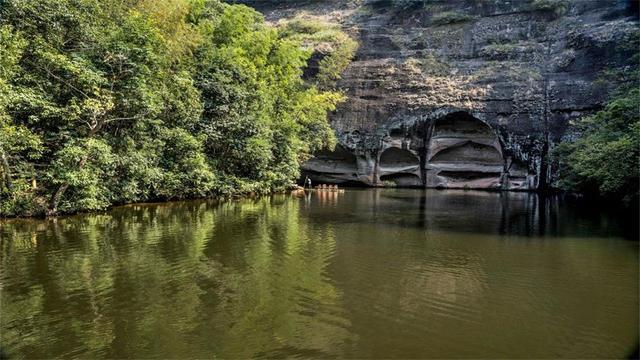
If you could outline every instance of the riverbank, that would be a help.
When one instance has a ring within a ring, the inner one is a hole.
[[[169,206],[182,204],[199,203],[220,204],[241,202],[246,200],[254,201],[275,196],[298,197],[315,197],[319,195],[343,194],[347,193],[396,191],[409,193],[417,199],[427,199],[427,194],[458,194],[463,197],[466,193],[471,199],[481,193],[489,196],[497,196],[502,199],[519,198],[523,197],[535,199],[535,206],[539,212],[546,213],[550,208],[557,207],[557,201],[577,209],[581,209],[586,216],[594,216],[603,211],[621,220],[627,226],[622,226],[625,238],[636,241],[640,240],[640,229],[635,225],[635,221],[640,215],[640,206],[632,204],[623,204],[594,196],[587,196],[558,191],[554,192],[507,191],[481,189],[432,189],[376,187],[355,187],[339,188],[340,191],[307,191],[301,193],[299,186],[286,191],[259,194],[255,193],[238,194],[233,196],[206,197],[200,198],[159,201],[152,201],[115,205],[101,211],[68,213],[51,216],[0,217],[0,223],[8,223],[12,221],[28,220],[32,221],[51,220],[80,216],[103,215],[115,210],[131,207],[146,207]],[[479,204],[468,204],[474,209]]]
[[[44,211],[31,215],[0,216],[0,220],[21,219],[35,219],[39,220],[85,214],[99,214],[104,213],[116,208],[130,206],[143,205],[156,205],[194,201],[203,201],[222,202],[243,199],[256,199],[262,197],[280,194],[285,194],[295,190],[295,187],[288,190],[259,193],[254,192],[238,193],[227,196],[190,197],[175,199],[151,199],[139,202],[119,203],[115,203],[103,209],[97,210],[92,210],[65,212],[59,212],[55,214],[48,213]]]

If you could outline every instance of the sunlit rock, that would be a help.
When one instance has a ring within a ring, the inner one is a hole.
[[[344,1],[331,0],[274,2],[253,0],[242,0],[264,12],[267,19],[275,23],[283,19],[297,17],[338,23],[361,44],[354,59],[337,84],[349,97],[333,115],[331,124],[342,146],[335,157],[344,158],[343,151],[353,154],[349,168],[332,169],[335,160],[323,152],[302,169],[320,181],[382,186],[468,187],[530,190],[553,186],[558,170],[549,157],[556,143],[573,135],[572,121],[600,109],[619,80],[602,77],[608,71],[629,69],[638,48],[638,13],[633,1],[556,1],[544,6],[534,1],[476,1],[472,0],[416,1],[409,8],[398,6],[396,2],[378,0]]]

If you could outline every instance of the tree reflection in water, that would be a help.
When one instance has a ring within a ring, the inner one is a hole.
[[[624,219],[602,211],[589,211],[554,197],[542,199],[534,194],[373,189],[310,193],[301,198],[284,195],[227,202],[203,201],[132,205],[113,209],[107,213],[40,220],[8,221],[0,226],[2,299],[1,342],[9,356],[34,358],[57,357],[163,358],[226,357],[408,357],[522,356],[545,357],[624,356],[637,337],[638,295],[638,250],[634,242],[622,240]]]

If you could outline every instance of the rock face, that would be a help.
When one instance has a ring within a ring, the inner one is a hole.
[[[339,22],[360,44],[356,57],[338,84],[349,97],[330,120],[340,141],[334,152],[322,152],[303,166],[303,177],[308,176],[317,183],[329,183],[456,188],[543,189],[553,185],[557,171],[549,155],[553,147],[565,137],[576,136],[569,122],[600,109],[618,80],[606,80],[607,70],[628,70],[638,50],[638,2],[623,0],[458,0],[436,1],[383,0],[355,1],[319,0],[315,1],[245,1],[261,10],[270,22],[298,16]]]

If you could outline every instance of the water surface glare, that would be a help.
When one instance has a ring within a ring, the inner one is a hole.
[[[460,191],[369,189],[295,197],[284,195],[228,202],[202,201],[134,205],[116,208],[103,214],[82,215],[49,220],[17,220],[0,223],[1,264],[0,345],[11,358],[81,357],[86,358],[267,358],[275,357],[374,358],[618,358],[628,356],[638,340],[638,242],[627,239],[630,225],[622,217],[555,197],[541,198],[533,194]]]

